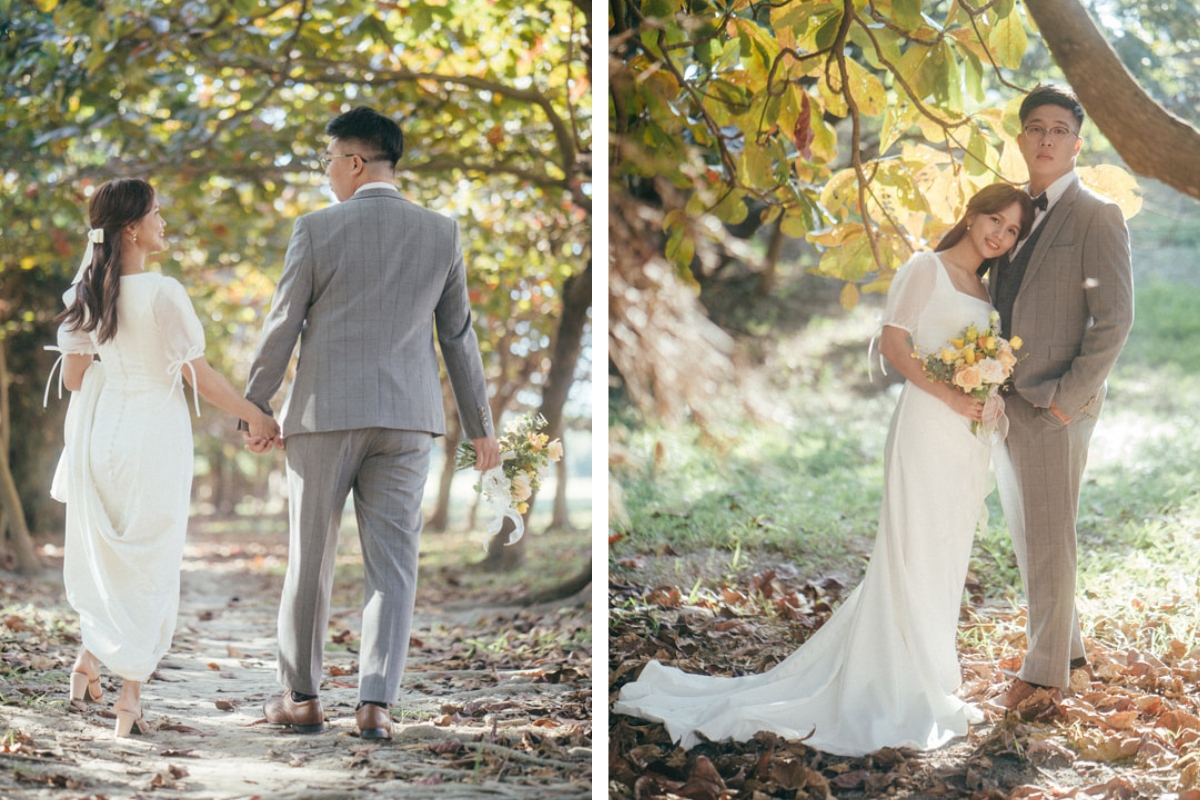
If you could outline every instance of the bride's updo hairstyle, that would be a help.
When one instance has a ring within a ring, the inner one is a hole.
[[[136,223],[152,211],[156,193],[147,181],[134,178],[121,178],[106,182],[95,191],[89,202],[89,218],[91,229],[103,230],[103,242],[93,245],[92,261],[85,268],[77,284],[74,300],[57,321],[66,322],[69,330],[95,331],[101,343],[111,340],[117,333],[117,304],[120,288],[121,264],[124,242],[122,234],[126,228]]]
[[[943,237],[934,251],[944,251],[958,243],[966,234],[973,219],[980,214],[985,215],[996,213],[1005,209],[1014,203],[1019,204],[1021,212],[1021,227],[1017,241],[1019,242],[1028,236],[1034,219],[1034,209],[1030,196],[1022,189],[1007,183],[996,183],[983,188],[968,201],[965,214]],[[980,274],[984,274],[992,262],[989,258],[980,268]]]

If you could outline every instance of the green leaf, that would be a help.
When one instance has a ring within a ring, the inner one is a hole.
[[[1000,64],[1009,69],[1015,70],[1019,69],[1028,45],[1027,35],[1018,13],[1011,13],[998,21],[991,31],[988,44]]]
[[[968,174],[978,176],[988,172],[989,155],[991,151],[990,145],[980,129],[976,125],[971,125],[967,148],[968,156],[964,158],[965,166]]]
[[[690,266],[695,254],[695,241],[689,234],[681,227],[674,230],[668,240],[665,250],[665,254],[677,267],[686,269]]]
[[[859,280],[867,274],[874,266],[869,243],[864,232],[860,230],[857,235],[847,238],[841,246],[828,248],[822,256],[817,269],[823,275],[849,281]]]
[[[818,49],[826,49],[832,45],[836,37],[842,21],[842,12],[839,10],[834,13],[831,13],[815,32],[814,39],[815,44]]]
[[[904,99],[896,99],[886,107],[880,134],[879,152],[881,156],[887,153],[888,151],[912,125],[914,115],[920,113],[911,103]]]
[[[892,7],[893,14],[892,19],[904,31],[912,31],[918,28],[923,22],[920,0],[893,0]]]
[[[982,103],[985,98],[983,86],[983,67],[978,55],[962,46],[958,51],[962,54],[963,74],[967,92],[976,101]]]
[[[743,184],[752,188],[767,189],[775,186],[773,163],[774,159],[769,151],[763,146],[750,142],[746,147],[739,161],[739,176]]]
[[[932,93],[934,81],[936,74],[936,63],[933,49],[920,44],[913,43],[904,53],[898,65],[899,74],[914,92],[916,100],[922,100]]]
[[[673,0],[644,0],[639,7],[642,15],[649,19],[667,20],[674,19],[675,12],[678,7],[678,3]]]
[[[736,190],[732,190],[709,212],[727,224],[738,224],[744,221],[748,215],[748,210],[743,200],[743,192]]]
[[[806,209],[802,208],[790,208],[783,217],[780,224],[782,233],[786,236],[796,239],[803,239],[811,228],[810,220],[805,213]]]

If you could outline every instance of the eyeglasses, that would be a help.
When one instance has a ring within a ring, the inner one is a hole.
[[[1023,128],[1025,136],[1040,143],[1047,135],[1053,143],[1060,143],[1071,139],[1078,138],[1078,134],[1066,127],[1062,126],[1056,126],[1047,130],[1047,129],[1039,125],[1028,125]]]
[[[337,158],[359,157],[365,164],[371,160],[358,154],[351,153],[349,154],[339,154],[325,153],[318,157],[317,161],[319,168],[322,172],[327,171],[332,159]]]

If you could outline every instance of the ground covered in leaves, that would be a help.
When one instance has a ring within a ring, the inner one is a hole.
[[[45,575],[37,580],[0,575],[0,798],[300,798],[375,794],[413,798],[583,798],[591,796],[591,609],[587,597],[526,607],[516,601],[524,589],[516,577],[504,584],[474,579],[462,568],[422,569],[408,668],[399,706],[393,708],[397,736],[390,744],[358,740],[353,714],[356,698],[361,568],[354,552],[340,558],[322,687],[327,726],[323,735],[294,735],[266,724],[261,712],[262,701],[278,691],[274,674],[276,613],[287,537],[197,532],[194,525],[185,559],[180,613],[173,648],[142,692],[149,734],[118,741],[112,733],[119,680],[105,672],[102,704],[69,704],[67,679],[79,644],[77,619],[65,601],[52,546]]]
[[[973,800],[1148,797],[1200,800],[1200,651],[1169,635],[1147,638],[1147,631],[1171,631],[1170,620],[1178,616],[1195,619],[1199,610],[1194,599],[1152,607],[1134,601],[1129,615],[1091,620],[1088,643],[1092,671],[1075,670],[1071,688],[1061,699],[1039,691],[1014,714],[993,714],[966,737],[934,753],[886,749],[863,758],[834,757],[766,733],[747,743],[706,743],[687,752],[673,745],[662,726],[618,714],[610,717],[610,794],[613,798],[717,800],[721,798],[969,798]],[[849,589],[841,580],[804,577],[792,564],[759,562],[724,580],[695,580],[688,570],[685,586],[657,582],[678,573],[679,554],[666,547],[663,552],[615,557],[610,587],[610,703],[650,658],[700,674],[737,675],[763,671],[785,658],[827,619]],[[1024,612],[1015,606],[985,606],[979,597],[964,608],[959,646],[964,682],[960,695],[971,701],[986,701],[1001,689],[1025,652]]]

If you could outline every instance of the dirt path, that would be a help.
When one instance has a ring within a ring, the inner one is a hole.
[[[120,683],[104,675],[105,702],[72,708],[66,701],[68,673],[77,644],[59,582],[3,580],[4,619],[0,621],[3,660],[0,688],[0,798],[323,798],[373,793],[408,798],[590,798],[591,752],[590,648],[571,648],[569,641],[586,637],[590,607],[488,607],[448,596],[435,585],[420,595],[408,667],[392,743],[362,742],[355,728],[357,609],[336,603],[322,691],[328,726],[322,735],[295,735],[266,724],[260,712],[264,699],[278,690],[274,675],[275,613],[280,577],[257,557],[214,557],[213,548],[188,548],[174,646],[142,693],[150,731],[147,736],[115,740],[111,707]],[[23,600],[25,611],[11,612]]]

